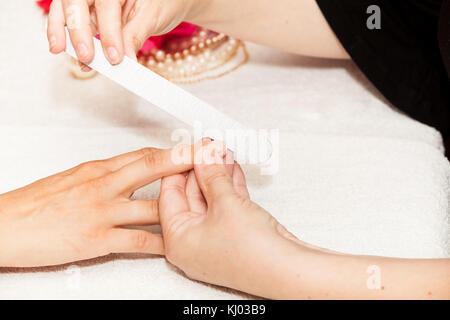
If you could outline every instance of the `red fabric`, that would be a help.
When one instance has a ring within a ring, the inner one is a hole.
[[[166,47],[168,42],[175,41],[182,39],[188,38],[198,30],[197,26],[183,21],[180,25],[170,32],[164,35],[151,37],[145,42],[138,55],[148,55],[152,49],[162,49]],[[35,2],[43,9],[45,14],[48,14],[52,0],[41,0]]]
[[[39,0],[41,1],[37,1],[37,4],[43,9],[45,13],[48,13],[49,11],[52,0]]]
[[[156,48],[157,49],[162,49],[167,48],[169,42],[176,41],[181,41],[182,39],[186,39],[193,35],[197,31],[199,27],[195,25],[186,22],[182,22],[180,25],[168,33],[163,35],[151,37],[145,42],[139,53],[141,55],[148,55],[151,50]]]

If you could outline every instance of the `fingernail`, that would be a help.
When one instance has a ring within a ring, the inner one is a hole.
[[[208,165],[213,164],[224,164],[224,145],[220,142],[213,141],[203,148],[204,149],[203,154],[203,163]]]
[[[56,38],[55,36],[51,36],[49,39],[49,47],[51,52],[52,50],[56,45],[57,43]]]
[[[234,156],[234,152],[230,151],[232,150],[227,149],[226,151],[225,162],[227,164],[234,164],[235,161]]]
[[[206,145],[210,143],[211,141],[212,143],[212,139],[207,137],[205,137],[201,139],[201,143],[202,145]]]
[[[114,47],[109,47],[107,50],[108,58],[109,56],[110,61],[114,63],[118,62],[119,58],[119,54],[116,48]]]
[[[84,59],[88,57],[89,54],[87,46],[83,43],[82,43],[77,46],[77,54],[80,59]]]
[[[81,67],[81,71],[86,72],[88,72],[92,70],[89,66],[85,65],[82,65]]]

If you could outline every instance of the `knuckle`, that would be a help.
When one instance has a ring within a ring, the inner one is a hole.
[[[163,189],[162,187],[162,192],[173,191],[177,193],[182,193],[182,195],[185,191],[185,187],[183,185],[177,184],[172,184],[170,185],[164,185]]]
[[[223,171],[217,171],[209,173],[205,179],[205,183],[208,188],[209,185],[209,187],[213,186],[218,183],[226,181],[228,181],[229,177],[227,173]]]
[[[159,150],[160,149],[149,147],[144,147],[146,148],[139,149],[137,152],[138,154],[142,156],[147,156],[145,155],[153,153],[155,152]]]
[[[159,206],[158,201],[151,201],[149,207],[148,205],[149,210],[148,215],[151,217],[155,215],[158,215],[159,210]]]
[[[96,172],[100,171],[102,172],[106,170],[106,168],[105,163],[101,160],[94,160],[96,161],[92,161],[84,163],[79,166],[79,170],[80,169],[84,171],[91,171]]]
[[[154,150],[151,152],[146,154],[144,158],[145,162],[145,165],[147,169],[152,169],[161,165],[164,163],[164,158],[162,154],[159,150]]]
[[[148,246],[150,241],[148,236],[146,233],[142,232],[136,232],[132,237],[132,241],[134,248],[135,248],[139,251],[145,250]]]

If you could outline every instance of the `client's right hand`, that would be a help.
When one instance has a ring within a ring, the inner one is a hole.
[[[232,155],[229,151],[224,155],[223,146],[215,142],[204,141],[203,148],[196,149],[194,168],[188,175],[178,174],[162,179],[159,209],[167,259],[182,270],[189,278],[236,289],[257,295],[270,297],[269,291],[276,295],[276,290],[273,286],[274,281],[272,276],[278,274],[277,267],[284,260],[280,257],[292,256],[298,253],[300,242],[290,233],[268,212],[250,200],[244,175],[239,165],[231,159]]]
[[[130,198],[135,190],[165,176],[192,169],[191,146],[182,146],[171,150],[145,149],[125,154],[106,160],[85,163],[74,168],[36,182],[23,188],[0,195],[0,267],[29,267],[55,265],[102,256],[111,253],[124,253],[133,252],[155,254],[164,254],[164,248],[162,238],[147,231],[126,229],[121,227],[132,225],[149,225],[159,223],[157,200],[131,200]],[[184,154],[187,160],[174,163],[172,154],[175,149],[177,155]]]

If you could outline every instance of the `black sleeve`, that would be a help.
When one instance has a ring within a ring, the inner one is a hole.
[[[450,0],[444,0],[441,9],[439,27],[439,42],[441,53],[449,78],[450,78]]]

